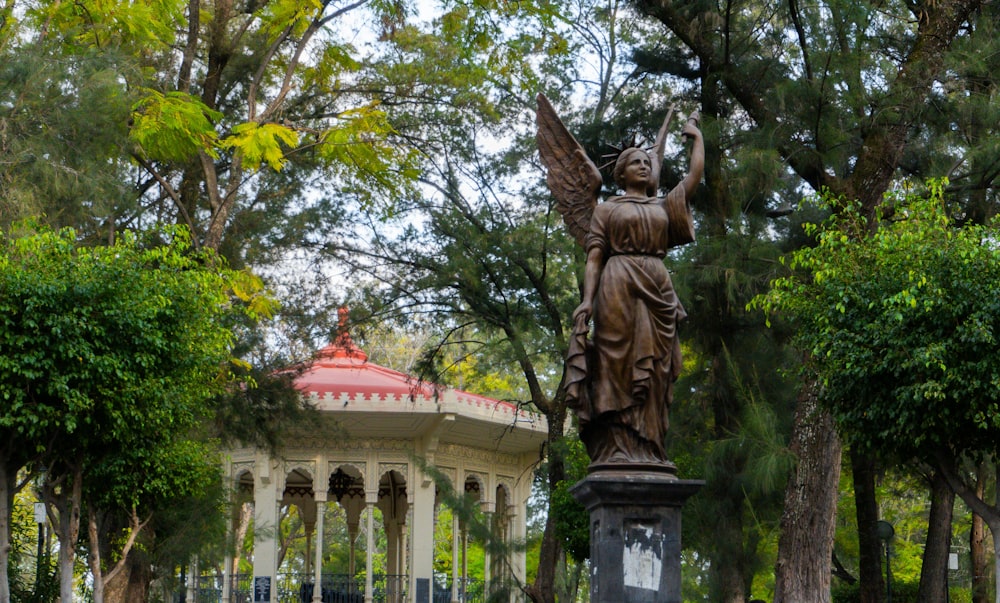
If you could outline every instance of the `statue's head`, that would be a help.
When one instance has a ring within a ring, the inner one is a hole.
[[[617,159],[612,173],[615,183],[620,187],[625,188],[625,183],[624,179],[625,173],[625,168],[630,160],[635,154],[640,153],[646,156],[650,161],[651,166],[653,159],[648,152],[639,147],[628,147],[621,152]],[[655,175],[655,170],[650,170],[650,181],[647,185],[647,189],[652,188],[655,192],[656,184],[652,180]]]

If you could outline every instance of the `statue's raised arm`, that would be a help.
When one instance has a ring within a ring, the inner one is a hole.
[[[537,132],[536,138],[541,160],[547,171],[547,183],[557,203],[557,207],[569,231],[579,244],[583,245],[598,198],[602,184],[602,178],[597,166],[590,160],[582,146],[570,133],[561,121],[548,100],[542,93],[537,96],[538,109],[536,114]]]

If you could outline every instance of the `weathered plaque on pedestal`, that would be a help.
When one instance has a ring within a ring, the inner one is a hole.
[[[627,471],[601,471],[591,474],[571,489],[573,495],[590,512],[591,562],[591,603],[681,603],[681,510],[686,500],[705,484],[699,480],[680,480],[668,473],[635,473]]]

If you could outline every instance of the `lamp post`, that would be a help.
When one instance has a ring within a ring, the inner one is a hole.
[[[49,558],[46,543],[47,509],[45,498],[46,467],[43,463],[38,465],[34,486],[35,494],[38,502],[33,503],[34,519],[38,528],[38,535],[36,565],[36,577],[34,589],[36,596],[41,596],[43,580],[47,580],[49,569]]]
[[[886,581],[887,603],[892,603],[892,591],[891,586],[892,582],[892,578],[890,561],[891,541],[894,536],[894,528],[889,522],[882,520],[878,520],[876,527],[876,532],[877,536],[884,544],[886,567]]]
[[[36,502],[34,505],[34,518],[38,528],[36,567],[36,579],[35,592],[38,593],[43,579],[43,572],[47,567],[47,562],[44,562],[45,556],[45,532],[47,517],[47,510],[44,502]]]

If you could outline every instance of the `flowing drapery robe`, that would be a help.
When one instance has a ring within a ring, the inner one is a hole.
[[[672,386],[682,366],[676,327],[686,315],[675,293],[663,260],[669,248],[694,241],[693,224],[683,187],[678,185],[666,198],[624,196],[612,198],[596,206],[585,243],[587,251],[601,249],[603,264],[593,302],[593,340],[588,342],[586,325],[576,325],[568,354],[568,397],[580,420],[582,437],[594,464],[608,462],[667,463],[662,441],[669,425],[668,412],[672,396]]]

